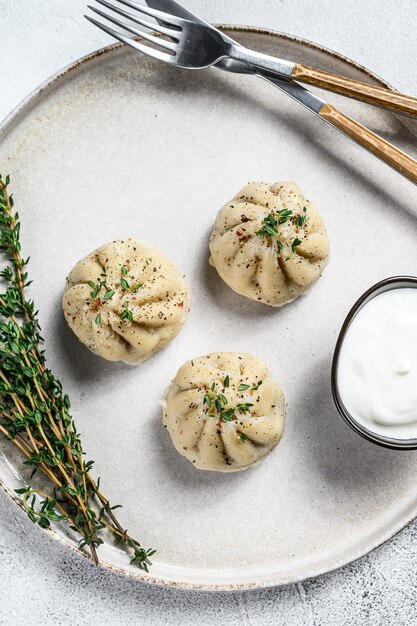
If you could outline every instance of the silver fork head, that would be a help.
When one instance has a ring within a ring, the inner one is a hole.
[[[92,11],[114,25],[144,40],[140,42],[88,15],[84,16],[95,25],[120,41],[149,56],[158,60],[187,69],[202,69],[212,65],[228,54],[229,45],[223,39],[222,34],[209,25],[200,24],[154,9],[131,0],[114,0],[130,8],[135,12],[124,10],[118,5],[106,0],[96,0],[97,3],[109,9],[111,14],[91,5],[87,5]],[[159,21],[154,23],[141,16],[145,15]],[[121,21],[116,15],[123,17],[125,21]],[[155,34],[150,33],[147,29],[153,30]],[[150,42],[151,46],[144,42]]]
[[[168,11],[178,17],[207,26],[213,29],[217,29],[199,16],[183,6],[175,0],[146,0],[147,5],[152,8],[162,11]],[[216,68],[218,68],[228,72],[242,74],[257,74],[257,69],[253,65],[230,58],[223,58],[216,64]],[[234,46],[239,46],[239,43],[223,32],[221,32],[224,41]]]

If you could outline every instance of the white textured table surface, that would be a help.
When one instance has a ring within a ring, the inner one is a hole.
[[[16,626],[23,624],[152,624],[217,625],[337,625],[382,624],[409,625],[417,623],[416,587],[417,583],[417,525],[413,524],[390,542],[370,555],[340,571],[304,583],[277,589],[240,593],[195,593],[153,588],[102,571],[48,539],[41,530],[30,523],[4,494],[0,491],[0,623]],[[402,90],[417,94],[416,78],[417,73],[416,44],[417,2],[405,0],[395,7],[391,0],[347,0],[343,3],[326,0],[259,0],[252,2],[245,0],[188,0],[188,5],[212,21],[269,27],[310,39],[345,54],[374,71]],[[108,39],[86,23],[82,16],[86,2],[82,0],[0,0],[0,74],[2,81],[0,92],[0,120],[30,91],[51,74],[81,56],[108,43]],[[405,64],[401,59],[413,59]]]

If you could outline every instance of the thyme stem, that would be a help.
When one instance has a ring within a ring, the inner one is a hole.
[[[143,548],[138,541],[132,538],[119,522],[109,501],[101,492],[90,474],[94,461],[85,461],[81,441],[70,413],[70,402],[60,383],[46,366],[39,323],[33,301],[26,299],[26,289],[29,285],[26,269],[29,260],[21,256],[19,215],[13,212],[13,198],[8,194],[9,177],[3,180],[0,174],[0,251],[10,263],[0,273],[5,289],[0,295],[0,434],[17,446],[26,459],[23,463],[32,466],[34,474],[39,468],[49,481],[51,493],[28,486],[15,491],[21,495],[29,518],[47,528],[52,521],[62,520],[78,533],[80,548],[88,547],[94,561],[98,563],[97,548],[104,542],[100,532],[106,527],[116,540],[125,545],[132,553],[132,562],[147,572],[153,550]],[[40,504],[36,497],[43,498]]]

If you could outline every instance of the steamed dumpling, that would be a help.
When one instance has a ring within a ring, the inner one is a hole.
[[[63,311],[68,324],[80,340],[93,352],[108,360],[136,364],[145,360],[172,340],[178,333],[189,309],[189,293],[180,273],[164,255],[156,249],[139,243],[133,239],[115,241],[102,246],[77,263],[67,278],[67,286],[63,298]]]
[[[218,213],[209,244],[211,254],[210,261],[226,284],[239,294],[274,307],[282,306],[306,292],[319,278],[328,260],[329,246],[327,234],[322,218],[313,204],[305,198],[298,186],[291,182],[282,182],[271,185],[261,182],[254,182],[247,185],[229,202]]]
[[[226,472],[242,470],[262,460],[279,442],[283,433],[285,414],[285,395],[279,384],[272,379],[266,365],[252,354],[219,352],[193,359],[182,366],[170,386],[163,402],[163,420],[177,451],[188,459],[199,469]]]

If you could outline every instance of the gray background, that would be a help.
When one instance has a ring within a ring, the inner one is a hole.
[[[0,624],[7,624],[126,624],[242,625],[304,625],[413,624],[417,622],[417,612],[415,587],[417,582],[417,525],[413,524],[390,542],[363,559],[337,572],[312,580],[278,589],[226,594],[185,592],[148,587],[98,569],[48,538],[25,518],[7,496],[0,491]],[[417,96],[417,64],[416,45],[417,3],[412,0],[401,0],[395,4],[387,0],[347,0],[342,3],[336,0],[257,0],[188,0],[188,6],[212,21],[263,26],[301,36],[334,49],[368,67],[400,89]],[[86,23],[82,16],[86,2],[77,0],[0,0],[0,119],[45,78],[77,58],[111,41]]]

